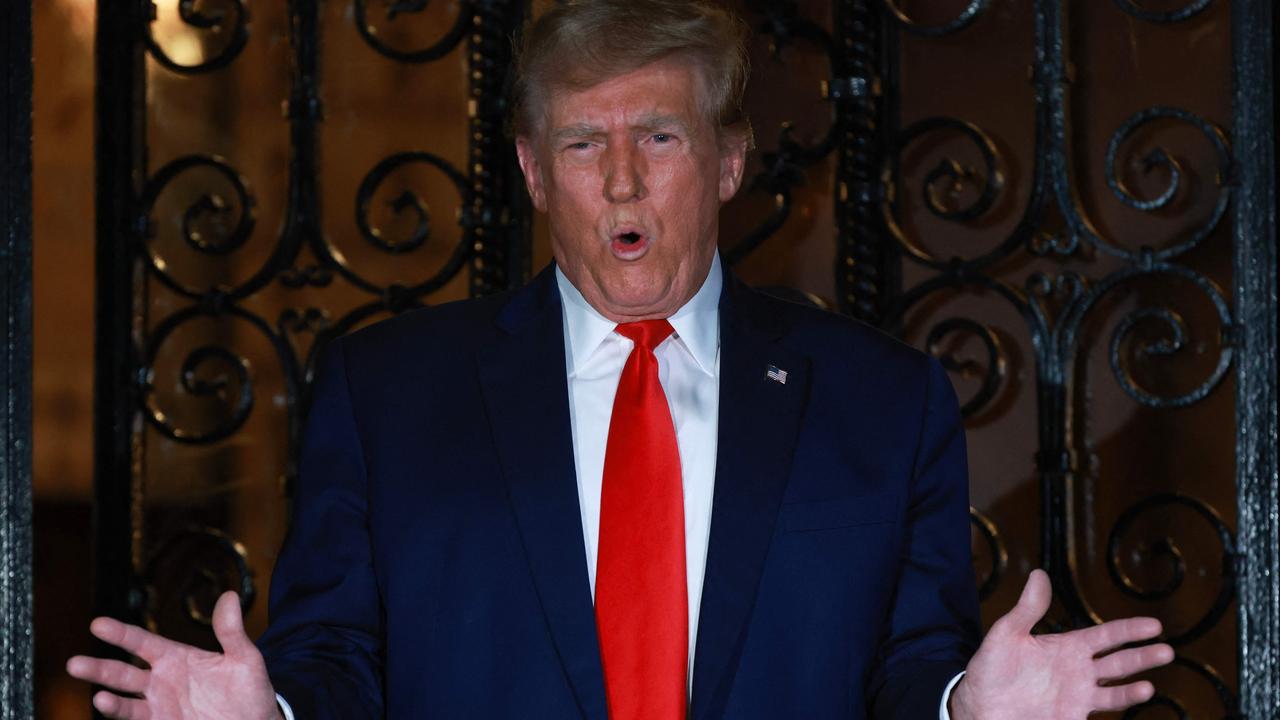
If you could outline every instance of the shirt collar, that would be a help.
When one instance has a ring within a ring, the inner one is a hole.
[[[686,347],[702,371],[712,377],[716,376],[716,363],[719,347],[719,303],[723,282],[720,257],[716,252],[707,277],[696,294],[668,318],[678,338]],[[570,375],[583,366],[616,327],[616,323],[606,318],[591,306],[557,266],[554,271],[564,310],[567,348],[569,352]]]

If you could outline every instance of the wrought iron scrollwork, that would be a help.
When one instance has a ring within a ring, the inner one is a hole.
[[[891,245],[913,267],[898,274],[920,279],[900,291],[876,275],[866,290],[854,284],[859,304],[888,288],[891,294],[875,321],[889,329],[928,327],[922,344],[953,371],[978,373],[984,384],[964,409],[969,418],[996,393],[998,343],[984,333],[983,317],[948,317],[930,326],[904,322],[908,312],[945,313],[940,294],[992,295],[1024,320],[1035,371],[1037,426],[1035,455],[1042,502],[1040,562],[1050,573],[1066,627],[1101,623],[1079,580],[1080,558],[1072,528],[1079,505],[1073,496],[1079,451],[1089,443],[1078,435],[1090,402],[1086,358],[1104,307],[1113,311],[1124,292],[1156,285],[1177,289],[1176,303],[1139,297],[1138,308],[1126,308],[1101,342],[1121,390],[1144,407],[1181,408],[1200,402],[1221,386],[1235,359],[1238,331],[1229,299],[1213,279],[1181,259],[1205,244],[1219,227],[1237,191],[1230,144],[1219,126],[1187,110],[1157,104],[1132,114],[1109,136],[1103,156],[1108,191],[1126,208],[1153,215],[1175,212],[1193,188],[1206,188],[1205,216],[1191,217],[1161,242],[1132,242],[1100,233],[1081,200],[1079,174],[1071,151],[1070,80],[1067,4],[1057,0],[1035,0],[1035,58],[1031,80],[1035,88],[1034,148],[1026,203],[1015,226],[990,249],[975,254],[928,248],[899,221],[905,207],[927,219],[961,224],[987,218],[1004,197],[999,144],[980,127],[952,117],[932,117],[883,136],[889,153],[881,160],[879,194],[873,192]],[[1167,506],[1188,507],[1200,515],[1222,542],[1222,577],[1207,613],[1169,639],[1180,646],[1219,627],[1234,603],[1237,563],[1234,537],[1210,505],[1184,496],[1165,494],[1144,498],[1123,513],[1108,539],[1107,569],[1125,594],[1144,601],[1161,602],[1181,588],[1186,544],[1160,538],[1138,548],[1143,564],[1166,563],[1170,572],[1158,587],[1144,587],[1124,572],[1120,559],[1132,546],[1135,522]],[[952,155],[926,166],[919,198],[904,196],[902,158],[926,133],[956,133],[976,168],[967,168]],[[1149,138],[1168,126],[1194,131],[1193,142],[1210,144],[1208,171]],[[1179,376],[1176,388],[1152,380],[1153,363],[1196,354],[1195,377]],[[1157,22],[1176,22],[1201,12],[1210,2],[1194,0],[1169,13],[1147,14],[1139,0],[1116,0],[1126,12]],[[966,362],[942,353],[956,332],[986,347],[987,362]],[[975,513],[975,553],[992,553],[992,535]],[[1159,695],[1152,703],[1182,713],[1178,700]],[[930,35],[915,28],[889,3],[899,25],[918,35]],[[1212,680],[1213,668],[1183,659],[1186,666]],[[1215,685],[1230,715],[1235,703],[1219,680]],[[1163,183],[1152,191],[1129,180],[1136,175]],[[842,259],[854,266],[863,259],[844,245]],[[1180,305],[1187,299],[1209,308],[1193,314]],[[857,208],[842,187],[836,203]],[[934,29],[933,35],[960,30],[954,23]],[[1101,256],[1103,272],[1089,273],[1090,263]],[[988,597],[990,577],[979,577]],[[1218,353],[1200,359],[1206,347]]]
[[[955,33],[969,26],[989,8],[991,0],[971,0],[965,8],[954,18],[946,23],[930,25],[920,23],[916,21],[899,7],[897,0],[883,0],[885,5],[890,11],[890,15],[901,27],[914,34],[926,36],[940,36]]]
[[[150,617],[155,617],[160,601],[156,589],[161,579],[161,573],[176,559],[181,560],[181,579],[175,595],[165,595],[181,598],[187,617],[193,622],[207,627],[212,625],[212,607],[205,608],[203,598],[216,598],[225,587],[228,565],[234,580],[231,587],[237,591],[242,609],[248,610],[256,596],[256,585],[245,547],[225,532],[211,527],[191,526],[159,542],[142,566],[138,575],[147,598],[146,605]],[[213,563],[220,559],[224,567],[221,572]]]
[[[400,62],[411,63],[423,63],[440,59],[452,52],[465,38],[470,27],[472,13],[467,2],[460,3],[455,21],[440,40],[424,48],[405,50],[390,46],[379,37],[377,28],[369,22],[368,15],[369,0],[354,0],[354,18],[356,27],[364,41],[380,54]],[[430,0],[400,0],[388,3],[385,17],[392,23],[402,16],[420,13],[427,9]]]
[[[1108,537],[1106,561],[1107,570],[1115,583],[1125,594],[1142,601],[1157,601],[1169,598],[1182,586],[1186,573],[1186,563],[1181,549],[1174,538],[1166,536],[1139,545],[1135,553],[1145,564],[1153,565],[1159,562],[1168,566],[1168,579],[1157,587],[1142,587],[1124,570],[1122,556],[1125,539],[1140,518],[1159,509],[1174,507],[1189,508],[1208,525],[1221,544],[1221,562],[1222,584],[1209,610],[1185,631],[1167,636],[1166,641],[1175,646],[1180,646],[1199,638],[1220,621],[1229,609],[1235,594],[1235,566],[1237,555],[1234,535],[1216,511],[1197,498],[1178,493],[1162,493],[1144,498],[1124,511],[1117,520]]]
[[[1219,674],[1212,666],[1177,653],[1171,663],[1172,667],[1186,668],[1209,684],[1218,700],[1223,711],[1221,717],[1227,720],[1240,719],[1238,698]],[[1171,711],[1181,720],[1188,720],[1192,717],[1184,704],[1174,696],[1168,694],[1158,687],[1155,695],[1146,702],[1130,708],[1123,713],[1122,720],[1135,720],[1151,714],[1150,710],[1161,708]]]
[[[1006,357],[998,337],[989,326],[968,318],[952,317],[937,323],[930,330],[924,342],[927,352],[937,358],[946,370],[968,376],[977,375],[981,378],[979,390],[961,406],[962,417],[969,417],[987,406],[995,396],[1006,374]],[[965,335],[978,338],[986,352],[985,363],[967,359],[961,359],[942,349],[944,339],[958,335]]]
[[[383,159],[365,177],[360,184],[355,199],[355,221],[363,239],[383,252],[397,254],[415,250],[428,240],[431,234],[430,216],[425,201],[413,191],[404,190],[389,204],[396,213],[413,213],[415,228],[408,238],[400,241],[390,240],[368,218],[374,194],[391,173],[411,163],[425,164],[442,172],[458,192],[462,202],[458,221],[464,228],[468,221],[467,211],[470,185],[464,175],[449,163],[438,156],[427,152],[401,152]],[[443,266],[431,276],[410,286],[382,285],[358,272],[338,249],[326,241],[313,246],[325,264],[355,286],[381,297],[389,309],[403,309],[412,301],[440,288],[464,268],[473,250],[464,236]]]
[[[1213,144],[1218,163],[1215,174],[1215,179],[1219,189],[1213,210],[1208,219],[1198,227],[1188,233],[1189,237],[1166,247],[1149,250],[1153,260],[1166,260],[1182,254],[1201,244],[1220,223],[1226,212],[1231,197],[1228,184],[1231,160],[1228,142],[1220,128],[1197,115],[1178,108],[1158,106],[1141,111],[1124,122],[1111,137],[1105,154],[1107,182],[1113,193],[1121,202],[1135,209],[1150,212],[1166,207],[1178,192],[1184,175],[1183,165],[1166,148],[1158,147],[1147,153],[1142,159],[1144,170],[1148,172],[1158,167],[1164,167],[1169,175],[1168,185],[1157,197],[1144,200],[1139,198],[1125,185],[1115,167],[1121,146],[1142,128],[1162,120],[1179,121],[1195,127]],[[1135,251],[1119,247],[1089,232],[1088,238],[1105,252],[1133,261],[1142,262],[1145,248]]]
[[[940,269],[953,261],[937,257],[904,232],[896,218],[896,195],[895,170],[891,159],[899,155],[911,144],[927,134],[948,131],[957,133],[971,142],[980,153],[984,166],[981,171],[963,165],[952,157],[945,157],[925,176],[921,189],[927,209],[936,217],[951,222],[962,222],[976,219],[990,210],[1003,188],[1004,180],[999,168],[999,154],[993,141],[982,129],[972,123],[948,117],[933,117],[918,122],[903,130],[895,140],[891,153],[882,170],[881,181],[883,189],[881,208],[885,225],[901,247],[924,264]],[[976,199],[964,207],[955,204],[966,186],[981,181]],[[1008,251],[1003,245],[993,252],[1003,255]],[[988,259],[984,257],[969,260],[980,264]]]
[[[1072,270],[1055,275],[1038,272],[1029,275],[1025,284],[1029,297],[1033,299],[1037,305],[1043,308],[1051,304],[1072,308],[1087,292],[1092,282]],[[1048,315],[1047,311],[1043,314]]]
[[[212,171],[230,187],[236,200],[231,204],[225,195],[215,192],[204,191],[182,213],[182,236],[187,246],[203,254],[227,255],[243,247],[252,234],[255,226],[255,201],[247,182],[224,158],[212,155],[186,155],[170,162],[157,171],[145,184],[140,197],[138,226],[143,229],[150,269],[167,287],[189,298],[198,298],[215,289],[193,287],[184,283],[173,274],[171,263],[156,250],[154,243],[157,225],[154,215],[157,202],[162,193],[182,174],[200,169]],[[226,222],[230,216],[235,218],[234,223]]]
[[[372,245],[390,253],[403,253],[417,249],[431,237],[431,218],[427,203],[420,195],[410,190],[404,190],[388,203],[396,214],[412,212],[415,226],[409,237],[399,241],[386,238],[381,230],[371,224],[369,218],[370,204],[378,188],[390,174],[410,163],[422,163],[437,169],[450,179],[464,199],[468,189],[466,178],[451,164],[434,154],[425,152],[407,152],[395,154],[380,161],[365,177],[360,184],[356,196],[356,224],[363,238]]]
[[[249,361],[225,346],[205,344],[189,350],[180,365],[178,387],[191,397],[215,400],[226,407],[221,418],[210,428],[183,427],[161,406],[157,396],[156,360],[177,329],[201,318],[233,318],[246,322],[271,344],[284,371],[285,388],[291,398],[297,390],[297,382],[292,373],[296,362],[291,346],[260,317],[239,307],[224,302],[220,304],[196,304],[165,317],[148,336],[140,365],[138,383],[145,411],[144,418],[168,439],[185,444],[205,444],[217,442],[231,436],[247,421],[254,407],[254,387]]]
[[[796,139],[794,124],[785,121],[779,128],[777,149],[762,154],[763,169],[746,183],[748,190],[765,192],[771,199],[771,212],[753,229],[723,252],[723,256],[728,265],[736,264],[780,230],[789,218],[793,201],[792,190],[805,183],[805,170],[828,157],[836,146],[838,123],[833,122],[815,144],[808,145]],[[821,49],[831,65],[833,78],[839,77],[835,69],[836,50],[830,33],[814,22],[802,16],[794,1],[779,2],[751,2],[750,7],[763,16],[756,28],[759,34],[769,38],[771,52],[776,59],[784,47],[802,40]],[[834,79],[824,84],[828,100],[857,92],[856,79],[844,78],[844,80]]]
[[[1156,11],[1145,8],[1139,0],[1114,0],[1117,6],[1126,13],[1149,22],[1161,24],[1170,24],[1187,20],[1205,11],[1214,0],[1191,0],[1181,7],[1172,10],[1162,11]]]
[[[153,27],[157,14],[155,1],[149,2],[151,22],[147,26],[144,38],[147,49],[158,63],[172,72],[185,75],[192,75],[206,73],[226,67],[243,51],[248,41],[249,10],[243,0],[218,0],[214,9],[202,9],[204,5],[214,4],[209,0],[178,0],[178,12],[182,22],[195,30],[228,38],[220,49],[210,57],[194,64],[185,64],[173,58],[156,40]]]
[[[1008,562],[1008,554],[1004,539],[993,521],[987,516],[975,508],[970,507],[970,524],[978,534],[982,541],[980,547],[984,548],[985,554],[989,557],[990,569],[984,574],[979,574],[978,581],[979,600],[984,600],[994,593],[1007,570]]]
[[[1147,406],[1157,408],[1185,407],[1201,400],[1220,384],[1230,367],[1234,349],[1225,341],[1220,348],[1218,361],[1208,377],[1188,391],[1174,395],[1161,395],[1144,388],[1135,378],[1129,357],[1167,357],[1183,349],[1185,345],[1186,328],[1181,316],[1171,309],[1162,307],[1143,307],[1133,311],[1120,320],[1113,332],[1110,347],[1111,367],[1119,385],[1133,399]],[[1221,328],[1219,337],[1226,338],[1232,325],[1231,312],[1225,297],[1213,282],[1199,273],[1180,265],[1156,262],[1148,260],[1143,265],[1123,269],[1094,283],[1071,307],[1060,329],[1065,348],[1074,349],[1077,342],[1080,324],[1102,296],[1136,279],[1163,276],[1179,279],[1201,291],[1214,308]],[[1154,342],[1138,342],[1134,340],[1135,331],[1141,324],[1160,322],[1171,336]],[[1127,345],[1131,352],[1124,353]]]

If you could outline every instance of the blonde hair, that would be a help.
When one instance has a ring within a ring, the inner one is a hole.
[[[749,67],[745,44],[748,30],[743,22],[726,9],[703,0],[568,0],[545,13],[531,25],[518,45],[510,129],[514,135],[529,135],[540,127],[549,95],[558,90],[582,90],[668,57],[688,57],[702,70],[703,108],[722,136],[729,134],[742,137],[750,148],[751,128],[742,106]]]

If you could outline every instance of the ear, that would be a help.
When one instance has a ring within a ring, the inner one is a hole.
[[[744,171],[748,142],[745,136],[741,137],[734,134],[720,140],[720,157],[719,200],[723,203],[729,201],[737,192],[741,184]]]
[[[516,138],[516,147],[519,164],[524,177],[527,189],[535,209],[541,212],[546,212],[547,208],[545,188],[540,164],[538,160],[532,140],[526,136],[521,136]]]

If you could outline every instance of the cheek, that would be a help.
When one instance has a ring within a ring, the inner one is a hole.
[[[548,196],[548,210],[554,223],[560,226],[589,224],[591,215],[589,209],[598,203],[593,200],[600,195],[597,182],[592,172],[579,169],[573,169],[559,173],[553,184],[549,185]]]
[[[666,214],[668,222],[685,227],[696,227],[705,225],[705,218],[709,216],[716,217],[719,208],[718,193],[718,174],[707,172],[705,164],[689,161],[668,165],[653,176],[653,186],[659,189],[669,210]]]

